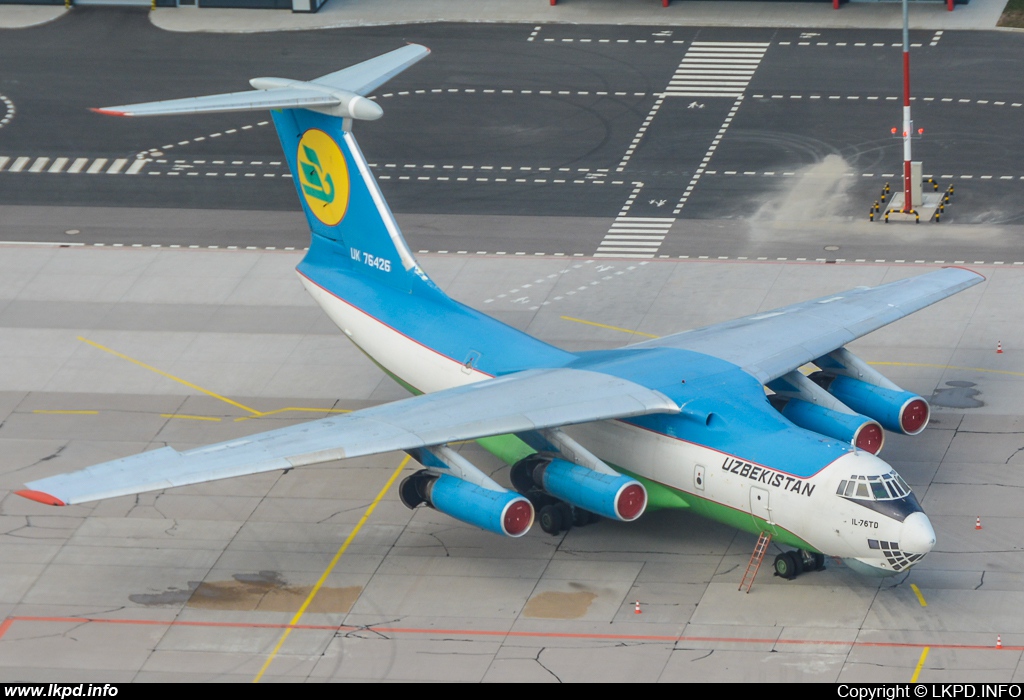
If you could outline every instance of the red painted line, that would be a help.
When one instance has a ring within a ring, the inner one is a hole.
[[[852,640],[752,638],[734,637],[612,634],[608,633],[580,633],[558,632],[390,627],[375,626],[365,628],[361,627],[330,625],[294,625],[283,623],[216,622],[171,620],[24,616],[13,616],[0,623],[0,639],[14,622],[88,623],[151,626],[256,629],[292,629],[301,630],[355,632],[362,630],[398,635],[527,638],[609,641],[644,641],[684,643],[755,644],[797,646],[838,646],[913,649],[924,647],[961,650],[1024,651],[1024,646],[1003,646],[999,648],[993,645],[947,644],[927,642],[869,642]]]

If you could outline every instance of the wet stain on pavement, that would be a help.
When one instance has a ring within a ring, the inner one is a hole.
[[[523,611],[524,617],[551,619],[575,619],[583,617],[587,612],[592,602],[597,598],[597,594],[589,591],[565,592],[548,591],[537,594],[529,600]]]
[[[158,594],[133,594],[128,597],[134,603],[150,606],[184,604],[190,608],[217,610],[281,612],[297,612],[310,594],[313,586],[290,586],[277,572],[262,571],[257,574],[235,574],[230,581],[199,582],[190,581],[187,588],[171,588]],[[360,586],[334,588],[323,585],[305,612],[314,613],[348,613],[363,590]]]
[[[929,400],[930,405],[938,407],[968,409],[983,407],[985,403],[976,398],[982,393],[974,388],[977,384],[967,381],[948,381],[945,388],[940,388],[935,391]]]

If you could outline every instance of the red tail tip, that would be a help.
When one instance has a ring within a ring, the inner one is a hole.
[[[125,112],[118,111],[101,108],[89,108],[90,111],[95,113],[100,114],[111,116],[116,116],[120,117],[129,116],[129,114]]]

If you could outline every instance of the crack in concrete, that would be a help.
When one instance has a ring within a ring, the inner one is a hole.
[[[702,660],[707,658],[711,656],[714,652],[713,648],[712,650],[708,651],[708,653],[703,656],[697,657],[693,659],[691,659],[691,662],[694,662]]]
[[[392,638],[374,628],[377,626],[393,626],[402,621],[401,617],[395,619],[362,625],[350,630],[340,630],[335,633],[334,637],[344,639],[348,638],[361,639],[368,638],[359,634],[363,632],[369,632],[376,636],[377,638],[390,641]]]
[[[317,524],[323,524],[335,517],[342,514],[357,511],[363,512],[367,506],[365,505],[360,505],[350,508],[342,509],[335,512],[323,519],[317,522]],[[290,471],[290,469],[284,472]]]
[[[437,534],[430,532],[432,533],[427,533],[428,536],[436,540],[445,552],[445,557],[448,558],[450,557],[450,552],[445,544]]]
[[[539,649],[539,651],[534,659],[536,663],[556,680],[560,684],[563,682],[559,676],[541,662],[540,657],[542,653],[546,650],[546,646]]]
[[[9,471],[8,474],[13,474],[25,470],[30,469],[38,465],[56,458],[71,444],[68,442],[62,445],[53,453],[43,457],[30,464]],[[0,423],[0,428],[2,428],[2,423]]]
[[[973,589],[975,590],[979,590],[984,584],[985,573],[984,569],[981,573],[980,580],[979,584]]]
[[[723,576],[739,569],[739,565],[737,564],[724,571],[714,574],[717,576]]]

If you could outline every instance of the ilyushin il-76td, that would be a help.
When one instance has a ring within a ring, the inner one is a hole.
[[[296,269],[302,285],[346,336],[415,397],[184,452],[165,447],[28,483],[20,495],[50,505],[74,504],[218,479],[403,450],[422,466],[400,483],[400,499],[411,508],[426,506],[500,536],[522,537],[538,519],[544,532],[556,534],[601,518],[630,522],[655,509],[680,508],[757,535],[762,551],[768,540],[793,548],[775,557],[775,572],[787,578],[823,566],[826,555],[841,558],[858,573],[885,576],[908,570],[935,546],[935,531],[909,485],[879,454],[886,432],[919,434],[929,422],[929,406],[923,398],[900,388],[845,348],[849,342],[984,280],[970,269],[945,268],[871,288],[862,288],[609,351],[570,352],[544,342],[451,299],[427,275],[412,254],[352,134],[355,121],[380,119],[384,111],[368,94],[430,53],[425,47],[409,45],[311,81],[257,77],[244,92],[102,108],[98,112],[124,117],[270,109],[311,233],[310,248]],[[506,489],[448,445],[472,439],[511,466]]]

